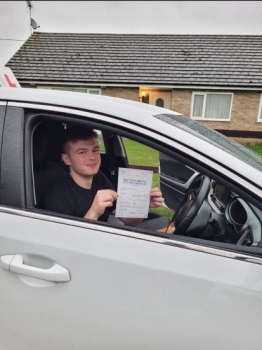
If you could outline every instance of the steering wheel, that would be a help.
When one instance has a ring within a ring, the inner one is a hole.
[[[197,214],[200,208],[210,189],[210,179],[206,176],[202,175],[198,175],[194,180],[187,191],[184,198],[175,213],[171,221],[174,225],[175,229],[174,234],[177,234],[186,236],[187,230],[193,221]]]

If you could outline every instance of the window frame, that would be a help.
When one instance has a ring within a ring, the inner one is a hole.
[[[262,123],[262,92],[260,95],[260,99],[258,111],[257,122]]]
[[[262,254],[261,248],[241,246],[241,250],[237,245],[216,241],[209,241],[204,239],[192,237],[178,236],[167,237],[167,234],[141,228],[126,226],[121,227],[103,222],[94,222],[91,220],[86,220],[82,218],[78,218],[42,210],[37,208],[30,208],[30,212],[36,216],[40,215],[40,220],[43,215],[47,218],[46,219],[57,223],[58,224],[65,224],[74,226],[78,226],[95,230],[136,238],[141,238],[143,234],[147,234],[147,241],[153,241],[156,239],[163,240],[163,244],[167,238],[167,244],[183,244],[184,240],[189,241],[188,244],[193,244],[197,246],[198,251],[204,243],[205,246],[204,251],[208,250],[213,251],[219,249],[221,249],[223,255],[227,248],[232,249],[236,255],[246,253],[251,256],[256,255],[257,249],[261,260]],[[132,129],[125,130],[121,124],[117,126],[109,122],[104,122],[102,129],[106,127],[107,131],[118,132],[120,137],[125,137],[130,138],[131,135],[134,141],[142,143],[159,151],[163,151],[170,156],[174,156],[174,150],[169,150],[167,146],[149,138],[145,140],[143,134],[134,134]],[[84,113],[88,118],[84,120],[78,117],[83,113],[74,108],[74,112],[70,111],[70,113],[66,115],[66,119],[77,118],[77,124],[82,125],[86,123],[95,129],[98,127],[99,119],[92,120],[92,112],[86,112]],[[59,118],[65,118],[54,110],[50,111],[47,107],[45,112],[42,108],[35,108],[35,106],[25,114],[39,114],[43,117],[63,121]],[[183,162],[185,156],[188,164],[193,167],[196,165],[195,160],[188,159],[187,155],[180,155],[175,153],[175,158]],[[207,176],[211,176],[205,166],[205,172]],[[32,154],[30,154],[31,161],[32,163]],[[62,110],[64,108],[57,108],[58,110]],[[212,175],[214,175],[213,171],[211,170]],[[30,175],[33,176],[33,171]],[[226,179],[226,184],[229,184]],[[238,192],[241,194],[241,190]]]
[[[75,87],[71,87],[73,88],[66,86],[48,86],[42,85],[44,86],[37,86],[37,89],[45,89],[54,90],[65,91],[80,92],[76,90],[82,89],[80,90],[86,90],[81,93],[90,93],[90,91],[98,91],[98,94],[93,94],[95,95],[99,95],[103,94],[100,92],[102,92],[101,88],[95,88]]]
[[[233,102],[233,95],[235,95],[231,92],[211,92],[213,91],[206,92],[198,91],[194,91],[192,92],[191,105],[190,118],[194,120],[209,121],[221,121],[226,122],[231,121],[232,108]],[[208,94],[227,95],[231,95],[231,101],[229,113],[229,117],[228,119],[212,118],[206,118],[204,117],[206,106],[206,102],[207,96]],[[204,96],[203,105],[202,117],[194,117],[193,115],[194,103],[195,95],[200,95]]]
[[[120,135],[129,138],[132,134],[132,139],[147,145],[165,153],[201,172],[205,175],[224,184],[261,210],[262,206],[261,201],[254,196],[250,197],[249,191],[244,186],[244,190],[238,183],[235,183],[234,174],[231,179],[219,171],[221,165],[218,163],[215,169],[207,167],[209,160],[205,163],[201,164],[206,158],[200,155],[200,162],[194,157],[195,151],[174,141],[170,142],[165,136],[156,134],[153,130],[145,136],[144,130],[140,127],[136,126],[137,132],[130,128],[130,123],[124,121],[117,125],[108,121],[106,116],[76,109],[71,110],[63,107],[45,106],[37,104],[33,105],[22,103],[14,105],[23,111],[25,124],[23,128],[25,134],[24,141],[24,156],[21,158],[21,149],[20,145],[15,144],[15,153],[19,154],[19,159],[22,159],[25,179],[24,184],[18,182],[25,190],[19,191],[25,200],[25,206],[16,204],[11,207],[5,204],[0,206],[0,211],[37,219],[55,222],[55,223],[81,227],[140,239],[144,239],[155,242],[158,238],[162,244],[167,237],[163,234],[136,227],[120,227],[101,222],[94,222],[80,218],[74,218],[64,215],[50,212],[27,206],[26,199],[30,192],[29,187],[34,186],[31,177],[30,179],[32,158],[31,149],[31,138],[27,136],[32,132],[29,124],[31,119],[29,114],[38,114],[40,118],[43,114],[48,114],[47,119],[50,119],[64,122],[73,118],[77,117],[79,125],[88,122],[93,129],[102,126],[109,132],[116,132]],[[247,253],[247,257],[258,256],[262,256],[261,248],[242,246],[238,247],[235,245],[213,241],[208,241],[192,237],[187,237],[179,236],[166,239],[168,245],[172,242],[175,246],[186,240],[185,244],[193,245],[197,251],[201,250],[201,246],[204,246],[203,253],[209,251],[218,256],[219,249],[224,257],[227,249],[234,251],[233,255]],[[4,144],[9,142],[5,138]],[[156,139],[156,135],[161,137]],[[12,101],[9,106],[12,107]]]

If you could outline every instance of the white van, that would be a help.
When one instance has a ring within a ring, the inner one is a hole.
[[[0,87],[6,87],[17,88],[21,88],[21,87],[15,76],[10,68],[6,67],[0,67]]]

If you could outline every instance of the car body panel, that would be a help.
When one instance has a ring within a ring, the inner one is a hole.
[[[71,281],[67,283],[52,283],[34,279],[1,269],[1,311],[5,316],[5,320],[0,329],[1,344],[3,348],[27,350],[36,349],[82,349],[86,347],[97,349],[109,348],[118,349],[173,349],[174,345],[180,349],[195,349],[196,342],[201,341],[201,348],[206,349],[236,348],[244,349],[252,343],[254,349],[259,349],[262,340],[260,331],[262,287],[261,276],[262,266],[254,264],[179,248],[140,239],[132,239],[127,236],[99,231],[98,227],[87,229],[38,219],[36,214],[35,219],[0,212],[0,222],[9,228],[0,235],[0,256],[7,253],[23,255],[28,263],[42,268],[47,267],[46,261],[55,262],[70,270]],[[248,328],[253,330],[252,336],[248,337],[239,336],[247,327],[248,321]]]

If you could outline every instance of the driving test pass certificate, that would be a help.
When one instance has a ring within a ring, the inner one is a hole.
[[[143,218],[147,218],[148,214],[150,198],[150,192],[152,184],[152,178],[153,172],[147,170],[124,168],[119,168],[118,183],[117,191],[118,195],[116,206],[116,217]]]

